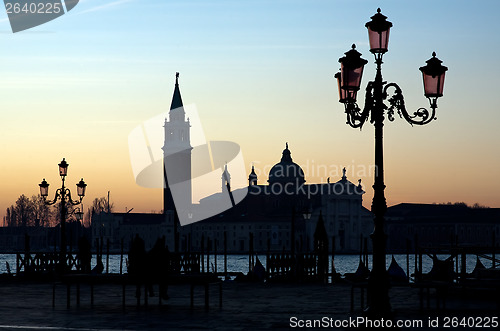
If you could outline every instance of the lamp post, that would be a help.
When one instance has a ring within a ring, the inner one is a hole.
[[[66,218],[69,219],[73,214],[75,219],[71,220],[71,228],[69,232],[70,240],[70,248],[72,247],[72,243],[74,243],[73,239],[75,238],[77,243],[79,238],[80,238],[81,228],[83,225],[83,217],[84,213],[82,212],[83,208],[83,204],[82,203],[82,208],[81,210],[79,206],[71,211],[72,212],[67,213]],[[76,227],[76,236],[74,232],[75,230],[75,225]]]
[[[443,95],[444,76],[447,68],[441,65],[441,61],[433,53],[426,66],[419,68],[423,75],[424,95],[428,98],[431,111],[421,107],[410,115],[406,110],[401,89],[396,83],[388,83],[382,80],[381,66],[383,54],[387,52],[388,48],[389,33],[392,23],[386,20],[386,16],[382,15],[379,8],[376,13],[366,25],[368,29],[370,52],[374,54],[376,67],[376,75],[374,81],[369,81],[366,88],[365,103],[363,110],[359,108],[356,102],[357,92],[360,86],[364,66],[367,62],[355,48],[355,44],[339,61],[341,65],[341,71],[334,76],[337,80],[339,92],[339,102],[343,103],[347,117],[347,124],[354,128],[361,128],[371,114],[370,122],[374,124],[375,130],[375,165],[374,194],[371,209],[374,215],[374,229],[371,235],[373,246],[373,264],[368,283],[368,308],[367,313],[375,315],[386,315],[391,310],[388,292],[389,286],[389,281],[385,266],[387,236],[384,232],[384,216],[387,206],[384,194],[385,187],[384,180],[383,149],[383,129],[385,114],[386,112],[388,120],[393,121],[395,111],[411,125],[424,125],[435,119],[437,104],[437,98]],[[389,98],[388,89],[394,89],[393,95]]]
[[[79,200],[73,200],[71,197],[71,193],[69,189],[65,187],[65,176],[66,178],[69,164],[63,159],[59,165],[59,175],[61,176],[62,186],[56,190],[54,200],[46,200],[48,195],[48,189],[49,185],[44,178],[39,185],[40,189],[40,193],[46,205],[54,205],[59,199],[61,204],[60,209],[60,214],[61,218],[60,222],[61,240],[60,267],[60,271],[63,272],[66,270],[66,231],[65,220],[67,212],[66,209],[66,204],[77,205],[81,203],[85,193],[87,184],[83,180],[83,178],[76,184],[77,188],[77,195],[79,196]],[[77,217],[81,216],[81,212],[77,212]]]
[[[291,241],[290,250],[293,257],[295,256],[296,242],[296,219],[295,221],[296,215],[296,209],[294,206],[292,209],[291,227],[290,236],[290,243]],[[302,215],[304,219],[304,221],[308,221],[311,217],[311,211],[309,207],[305,207],[302,211]]]

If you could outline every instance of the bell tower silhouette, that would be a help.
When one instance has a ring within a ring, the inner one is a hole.
[[[164,213],[172,211],[177,211],[177,214],[187,212],[187,210],[176,210],[172,193],[172,186],[176,185],[176,198],[179,198],[178,206],[190,208],[192,201],[191,178],[191,152],[192,148],[190,144],[190,126],[189,117],[186,121],[183,104],[178,82],[179,74],[177,71],[174,90],[169,113],[169,120],[165,119],[164,128],[165,137],[163,149],[164,155],[164,165],[163,169],[164,185],[164,192],[163,207]]]
[[[230,187],[231,181],[231,176],[227,168],[227,163],[226,163],[221,177],[222,185],[221,183],[222,192],[224,192],[228,191],[228,183]]]

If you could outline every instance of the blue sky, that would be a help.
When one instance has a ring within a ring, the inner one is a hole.
[[[409,111],[426,105],[419,69],[434,51],[449,69],[443,98],[438,101],[438,120],[425,127],[412,127],[400,119],[385,125],[385,147],[387,198],[389,203],[462,201],[500,207],[499,134],[495,124],[499,121],[497,84],[500,67],[495,61],[500,43],[497,1],[187,1],[137,0],[123,1],[83,0],[70,12],[55,20],[23,32],[12,34],[5,12],[0,12],[0,110],[0,149],[4,157],[0,163],[0,214],[23,193],[29,196],[38,192],[38,184],[44,176],[56,187],[58,162],[65,156],[70,164],[69,178],[76,183],[83,176],[89,185],[89,202],[95,197],[106,196],[108,189],[119,211],[134,207],[136,211],[161,210],[161,192],[135,186],[128,154],[127,137],[131,130],[142,122],[167,110],[170,104],[176,70],[180,72],[181,90],[185,104],[196,104],[208,139],[234,141],[241,145],[248,172],[253,161],[261,169],[278,162],[287,140],[296,163],[328,166],[367,165],[373,164],[373,129],[368,124],[361,132],[346,126],[343,106],[339,103],[333,74],[339,69],[338,59],[354,44],[369,62],[364,71],[362,88],[375,76],[365,25],[379,6],[393,24],[383,70],[384,79],[401,85]],[[366,188],[365,205],[370,206],[373,175],[363,176],[347,172],[353,182],[361,178]],[[326,182],[324,177],[305,173],[307,182]],[[265,183],[268,175],[262,172],[258,182]]]

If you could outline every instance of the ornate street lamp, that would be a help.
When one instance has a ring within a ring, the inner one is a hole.
[[[376,13],[366,25],[369,34],[370,52],[374,54],[377,67],[375,79],[367,83],[364,107],[361,111],[356,102],[356,93],[359,89],[364,65],[368,62],[361,58],[361,54],[355,50],[355,44],[339,61],[341,65],[341,71],[335,75],[339,90],[339,102],[343,103],[347,117],[347,124],[354,128],[361,128],[371,114],[370,122],[375,125],[375,166],[374,195],[371,209],[374,215],[374,229],[371,235],[373,246],[373,266],[368,283],[369,299],[368,313],[375,315],[386,315],[391,310],[388,292],[389,286],[389,281],[386,269],[386,242],[387,236],[384,232],[384,216],[387,206],[384,194],[385,187],[384,180],[383,149],[383,124],[386,112],[388,120],[393,121],[395,111],[410,124],[423,125],[434,120],[437,106],[437,98],[443,95],[444,78],[447,68],[441,65],[441,61],[433,53],[426,66],[419,68],[423,75],[424,87],[424,94],[429,100],[431,111],[421,107],[411,114],[407,112],[400,87],[395,83],[388,83],[383,81],[381,72],[382,58],[388,49],[389,31],[392,25],[378,8]],[[388,91],[391,87],[395,90],[389,98]]]
[[[64,157],[60,164],[58,164],[59,168],[59,172],[61,177],[65,177],[67,174],[68,167],[69,165],[65,160],[65,158]]]
[[[341,66],[340,82],[340,89],[344,90],[346,93],[344,96],[346,102],[355,102],[356,98],[356,94],[359,89],[361,81],[364,66],[368,61],[361,58],[361,54],[355,49],[357,47],[353,43],[352,49],[345,53],[345,56],[339,59]]]
[[[432,108],[434,109],[437,108],[437,98],[443,96],[443,93],[445,74],[448,68],[441,65],[442,61],[436,58],[436,54],[434,51],[432,54],[432,58],[426,61],[427,65],[419,68],[423,75],[424,94],[429,100]]]
[[[86,188],[87,184],[83,181],[83,178],[82,178],[79,183],[76,184],[77,188],[77,194],[80,198],[80,202],[82,200],[85,195]]]
[[[67,213],[67,209],[66,204],[77,205],[81,203],[83,198],[84,198],[87,184],[81,179],[79,183],[76,184],[77,188],[78,200],[73,200],[71,197],[71,191],[65,187],[65,176],[66,178],[69,164],[63,159],[59,165],[59,175],[61,176],[62,186],[56,190],[54,199],[47,201],[49,184],[47,183],[45,179],[39,184],[40,189],[40,193],[46,205],[54,205],[59,199],[61,204],[60,208],[61,218],[60,224],[61,236],[60,270],[62,272],[66,271],[66,230],[65,221]],[[82,220],[83,213],[78,209],[75,214],[78,220]]]
[[[388,51],[389,32],[391,27],[392,27],[392,23],[386,20],[387,16],[382,15],[379,7],[376,14],[371,17],[371,21],[366,23],[365,26],[367,27],[369,36],[370,50],[373,54],[383,54]]]
[[[71,214],[74,214],[75,216],[76,221],[81,222],[83,220],[83,216],[84,214],[79,207],[75,209]]]

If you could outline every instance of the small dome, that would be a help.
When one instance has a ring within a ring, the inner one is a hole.
[[[288,147],[288,143],[286,143],[286,147],[283,151],[281,161],[272,167],[269,173],[269,177],[268,181],[270,185],[277,183],[284,185],[290,183],[297,185],[301,185],[305,183],[304,173],[301,167],[292,161],[290,149],[289,151]]]

